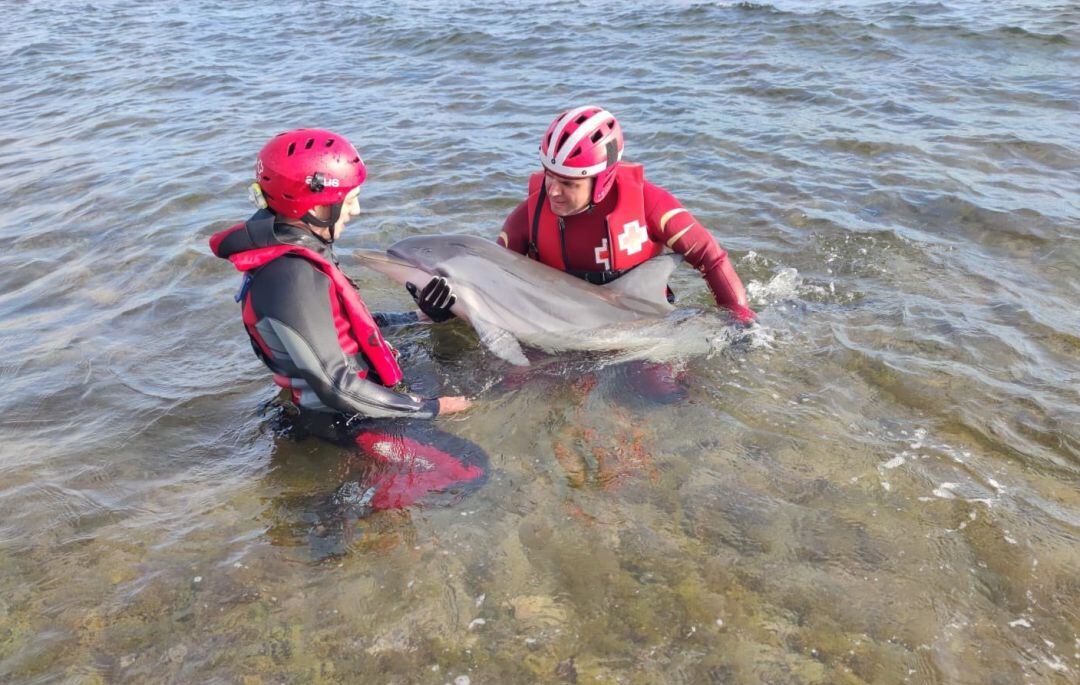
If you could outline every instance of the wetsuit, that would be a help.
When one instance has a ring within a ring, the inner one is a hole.
[[[624,163],[613,188],[601,202],[578,214],[566,217],[554,217],[547,202],[543,188],[543,174],[535,174],[530,181],[530,195],[506,219],[497,241],[503,246],[594,283],[606,283],[630,269],[611,268],[621,263],[631,266],[667,248],[683,254],[687,262],[702,273],[718,305],[732,310],[741,321],[753,320],[753,312],[748,308],[745,290],[726,253],[707,230],[667,191],[645,180],[638,166]],[[641,193],[641,199],[619,196],[628,189]],[[622,218],[633,218],[636,213],[644,214],[633,223],[623,224]],[[616,215],[621,217],[618,225],[609,225],[609,218]],[[557,245],[554,249],[544,249],[545,245]]]
[[[438,413],[438,401],[411,396],[392,387],[401,379],[393,348],[383,341],[377,326],[401,324],[418,321],[414,313],[369,316],[352,282],[340,272],[332,247],[301,228],[273,221],[273,215],[261,210],[252,219],[213,236],[210,247],[218,257],[229,259],[246,274],[238,300],[243,306],[244,323],[257,355],[273,371],[275,383],[291,391],[292,401],[301,408],[369,417],[406,416],[429,419]]]

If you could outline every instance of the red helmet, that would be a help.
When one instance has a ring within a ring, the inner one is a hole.
[[[340,204],[349,192],[364,182],[366,175],[366,168],[356,149],[342,136],[323,129],[299,129],[279,134],[271,139],[258,154],[255,166],[255,176],[269,207],[274,213],[288,218],[299,219],[317,205],[334,206]]]
[[[548,128],[541,142],[539,152],[541,162],[544,168],[558,175],[571,178],[582,178],[595,177],[592,203],[599,203],[608,193],[614,181],[616,168],[623,154],[624,140],[620,125],[612,114],[603,108],[592,106],[582,106],[558,115]]]

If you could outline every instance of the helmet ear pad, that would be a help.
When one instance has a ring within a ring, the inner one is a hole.
[[[607,196],[614,184],[618,167],[618,162],[598,174],[594,178],[592,204],[599,204]]]

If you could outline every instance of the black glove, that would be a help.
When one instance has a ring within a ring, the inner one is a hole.
[[[411,282],[406,282],[406,288],[415,301],[421,311],[434,322],[440,323],[456,316],[451,312],[451,307],[455,304],[456,298],[451,287],[444,277],[434,277],[421,291]]]

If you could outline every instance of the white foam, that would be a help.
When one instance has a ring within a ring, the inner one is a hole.
[[[1010,622],[1008,625],[1011,627],[1018,627],[1031,628],[1032,625],[1027,619],[1021,618]]]
[[[1042,660],[1045,665],[1058,672],[1068,672],[1069,670],[1066,664],[1065,664],[1054,654],[1053,660],[1043,657]]]
[[[959,486],[957,483],[949,482],[944,482],[939,485],[939,487],[933,490],[933,494],[939,498],[948,499],[952,499],[956,497],[952,491]]]
[[[798,289],[802,282],[796,269],[788,267],[781,270],[766,283],[751,281],[747,284],[746,289],[749,298],[756,302],[770,302],[787,299],[792,299],[797,295]]]
[[[888,470],[894,469],[904,464],[907,461],[903,455],[899,455],[882,464],[882,468]]]

